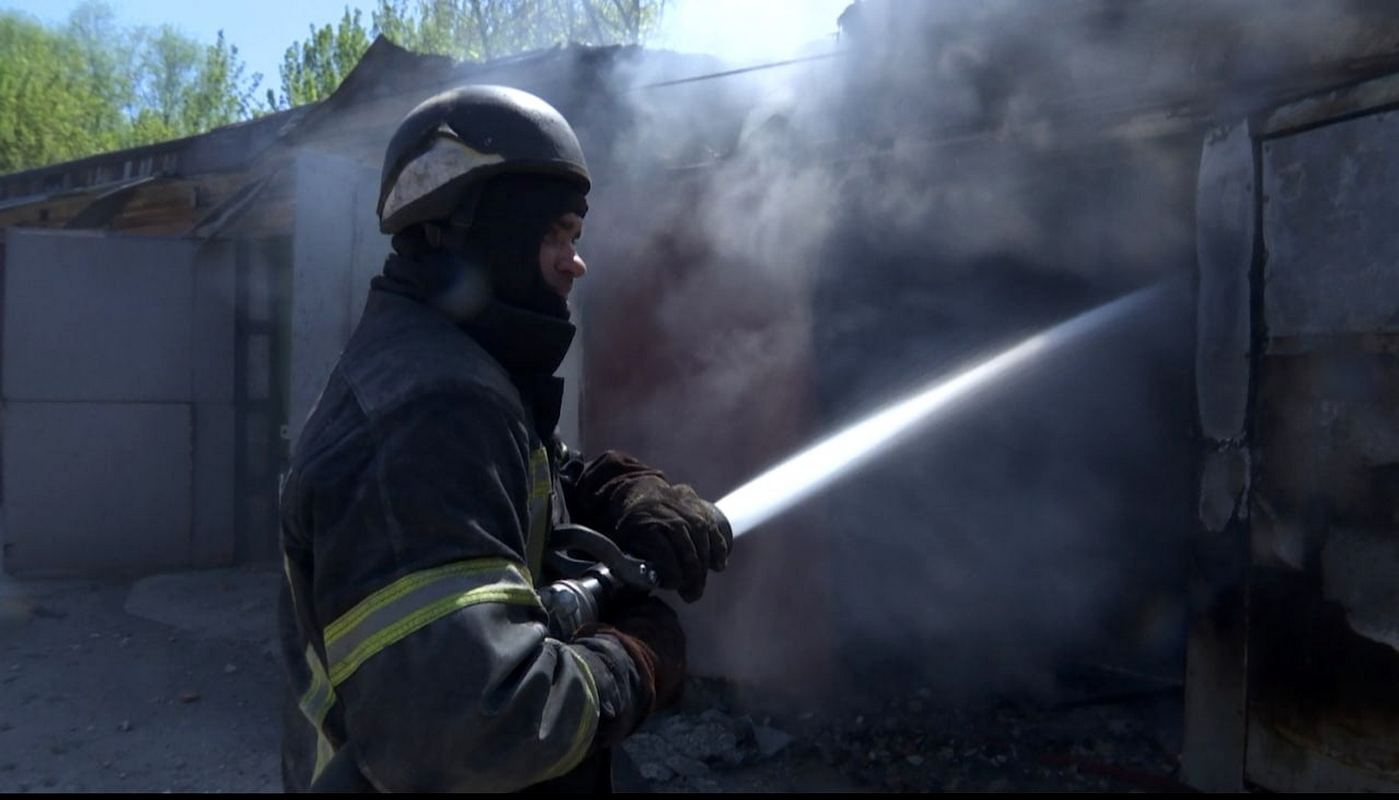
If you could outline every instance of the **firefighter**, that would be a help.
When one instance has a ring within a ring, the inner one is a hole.
[[[707,572],[724,568],[733,537],[716,507],[627,455],[611,452],[585,463],[556,439],[563,382],[554,376],[574,335],[566,297],[588,267],[577,253],[591,180],[578,141],[564,117],[538,97],[505,87],[471,86],[434,96],[409,113],[387,145],[377,213],[394,249],[370,289],[364,312],[306,423],[282,489],[281,528],[286,577],[280,614],[282,652],[293,690],[284,721],[283,773],[286,789],[413,791],[609,790],[611,750],[651,712],[677,700],[685,674],[685,639],[674,612],[658,599],[637,600],[565,641],[549,636],[537,589],[549,580],[541,561],[552,526],[571,520],[608,532],[622,549],[655,565],[661,584],[693,602],[703,591]]]

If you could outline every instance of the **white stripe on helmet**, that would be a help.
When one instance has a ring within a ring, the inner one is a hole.
[[[392,189],[385,201],[381,218],[388,219],[400,209],[440,188],[451,180],[480,167],[503,162],[505,157],[497,153],[486,153],[473,149],[454,137],[438,136],[427,150],[404,166],[395,181]]]

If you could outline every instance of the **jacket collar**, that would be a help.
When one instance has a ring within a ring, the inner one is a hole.
[[[457,324],[506,369],[530,411],[537,432],[545,442],[552,436],[561,415],[564,381],[554,375],[567,353],[577,329],[570,322],[491,300],[475,317]]]
[[[576,327],[570,322],[505,304],[492,299],[479,312],[469,319],[456,321],[458,325],[470,335],[512,375],[548,377],[556,372],[566,355],[576,332]]]
[[[409,271],[401,256],[391,255],[384,274],[376,277],[371,285],[371,305],[374,292],[386,292],[406,297],[447,318],[473,339],[507,371],[530,412],[539,435],[546,440],[552,435],[560,417],[564,382],[553,375],[560,366],[576,333],[576,327],[568,321],[509,305],[493,298],[469,313],[454,312],[430,300],[426,289],[419,280],[405,280],[404,275],[414,279],[423,274],[416,269]]]
[[[409,297],[447,317],[469,334],[512,375],[552,375],[561,365],[577,329],[566,320],[510,305],[489,296],[484,283],[478,284],[480,290],[463,299],[447,287],[472,284],[462,278],[472,273],[468,265],[448,254],[434,252],[407,256],[394,253],[387,258],[383,274],[373,279],[372,288]]]

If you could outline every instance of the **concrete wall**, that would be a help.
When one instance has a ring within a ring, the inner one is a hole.
[[[193,241],[17,229],[8,232],[4,295],[3,469],[6,569],[13,573],[121,573],[227,562],[233,547],[232,491],[233,462],[232,359],[234,327],[231,262],[215,246],[200,252]]]

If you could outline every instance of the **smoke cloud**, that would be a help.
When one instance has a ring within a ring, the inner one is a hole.
[[[777,461],[930,380],[1136,287],[1171,279],[1173,292],[1150,310],[1074,350],[1045,360],[815,502],[737,543],[731,573],[716,577],[706,601],[686,611],[698,667],[798,694],[888,676],[960,692],[1047,686],[1063,664],[1091,659],[1171,674],[1183,666],[1184,544],[1195,506],[1193,372],[1194,190],[1203,132],[1318,78],[1319,65],[1356,50],[1375,3],[955,2],[905,3],[869,0],[851,5],[782,4],[782,24],[739,5],[682,4],[665,30],[701,32],[677,43],[720,50],[710,74],[798,56],[801,62],[693,82],[666,57],[624,60],[609,78],[627,105],[598,171],[590,279],[581,287],[590,382],[584,390],[587,446],[628,448],[716,498]],[[835,29],[840,35],[790,41],[799,32]]]

